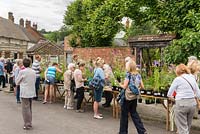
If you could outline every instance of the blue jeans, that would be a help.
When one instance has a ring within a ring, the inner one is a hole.
[[[135,99],[130,101],[124,100],[123,106],[122,104],[121,108],[121,112],[120,125],[120,130],[119,134],[128,134],[128,113],[130,112],[131,117],[134,124],[137,130],[138,134],[144,134],[146,131],[146,129],[145,129],[141,120],[136,110],[137,104],[137,99]]]
[[[20,86],[18,85],[16,89],[16,99],[18,103],[20,100]]]
[[[38,93],[40,85],[40,77],[37,77],[36,80],[35,85],[36,97],[33,99],[38,99]]]

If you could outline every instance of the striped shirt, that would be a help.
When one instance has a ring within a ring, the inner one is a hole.
[[[36,60],[35,60],[32,65],[32,69],[35,71],[36,75],[36,77],[40,77],[40,72],[41,74],[40,67],[41,69],[40,65],[40,62]]]
[[[50,66],[49,68],[48,66],[47,75],[48,76],[50,76],[55,78],[56,74],[56,67],[52,66]]]

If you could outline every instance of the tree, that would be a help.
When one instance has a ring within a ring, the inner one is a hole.
[[[65,25],[71,25],[73,30],[74,37],[79,37],[81,42],[81,46],[83,47],[92,46],[108,46],[112,44],[113,43],[111,43],[114,37],[117,33],[122,27],[121,21],[123,17],[127,17],[131,16],[133,18],[138,20],[137,22],[142,19],[142,14],[145,15],[141,9],[140,9],[142,2],[138,0],[139,1],[133,0],[76,0],[69,6],[67,8],[65,15],[64,21]]]
[[[46,38],[51,41],[53,42],[62,41],[64,40],[64,37],[69,35],[70,33],[71,35],[71,31],[70,27],[63,26],[57,31],[47,32],[44,34],[45,38]]]
[[[165,53],[165,58],[166,62],[171,63],[175,63],[186,62],[188,56],[193,55],[198,56],[199,54],[198,50],[199,52],[200,44],[199,46],[200,40],[199,41],[200,33],[200,1],[196,0],[186,0],[182,1],[176,0],[157,0],[155,5],[153,5],[149,4],[148,15],[149,16],[145,19],[153,20],[154,24],[164,33],[173,33],[177,35],[177,39],[173,41],[172,45],[166,48]]]
[[[126,38],[135,36],[140,35],[148,35],[157,34],[159,31],[151,21],[149,21],[136,25],[137,24],[133,21],[130,28],[128,29],[126,35],[128,37]]]

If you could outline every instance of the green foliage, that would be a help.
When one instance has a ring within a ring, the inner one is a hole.
[[[165,33],[172,33],[177,35],[177,40],[173,42],[173,44],[166,49],[165,54],[165,59],[167,63],[175,63],[186,62],[185,60],[187,56],[192,55],[199,57],[199,52],[198,52],[200,45],[199,46],[200,21],[200,1],[196,0],[186,0],[182,1],[176,0],[152,0],[150,1],[142,0],[80,0],[75,0],[69,7],[68,5],[65,15],[64,22],[66,26],[71,26],[74,37],[70,42],[74,46],[81,45],[81,47],[102,46],[107,46],[112,45],[111,43],[114,37],[118,31],[123,28],[120,22],[123,17],[128,17],[132,19],[134,23],[132,27],[127,32],[127,36],[139,35],[144,34],[153,34],[158,32]],[[75,40],[80,37],[80,44]]]
[[[69,25],[72,26],[73,33],[76,37],[80,37],[80,42],[81,47],[96,46],[108,46],[112,45],[112,41],[117,32],[119,32],[122,27],[121,21],[123,17],[127,16],[131,16],[137,18],[137,20],[141,20],[141,16],[140,1],[128,0],[83,0],[85,1],[79,0],[75,0],[69,7],[68,5],[65,15],[64,21],[65,25]]]
[[[155,27],[151,21],[147,21],[149,22],[142,23],[138,25],[134,24],[136,23],[134,22],[133,21],[131,27],[127,30],[126,37],[126,38],[135,36],[140,35],[149,35],[156,34],[158,33],[158,29]]]
[[[59,80],[60,82],[60,80],[64,81],[64,73],[66,69],[64,64],[60,64],[59,68],[62,70],[62,73],[58,72],[56,72],[56,80]]]
[[[113,57],[112,61],[113,60],[112,66],[113,65],[112,69],[114,77],[118,82],[120,82],[124,79],[125,75],[126,72],[124,71],[125,69],[122,63],[123,63],[123,59],[118,58],[121,57],[116,55],[117,56]]]
[[[199,52],[198,52],[200,45],[199,46],[200,39],[199,41],[200,33],[200,11],[199,9],[200,5],[200,1],[196,0],[186,0],[182,1],[176,0],[158,1],[154,0],[156,4],[148,4],[149,8],[147,14],[148,14],[146,19],[153,21],[156,26],[161,32],[166,33],[173,33],[177,35],[177,40],[173,42],[172,46],[170,46],[166,49],[165,54],[165,59],[167,63],[182,63],[180,62],[186,63],[186,60],[188,56],[192,55],[199,56]]]
[[[154,71],[153,75],[154,79],[154,88],[155,90],[159,90],[160,84],[161,83],[160,79],[160,75],[159,68],[155,68]]]
[[[165,64],[162,68],[158,67],[153,67],[153,74],[145,79],[143,79],[144,84],[146,89],[152,89],[156,91],[164,90],[168,90],[168,89],[171,84],[173,80],[176,76],[174,72],[175,71],[169,71],[168,67]]]
[[[160,79],[161,81],[159,89],[160,87],[160,90],[168,90],[173,80],[176,76],[174,71],[169,71],[165,65],[164,67],[160,73]]]
[[[154,81],[153,77],[148,77],[144,79],[143,78],[143,82],[146,90],[147,88],[147,90],[152,89],[153,91],[154,87],[153,85]]]
[[[64,26],[59,29],[61,30],[50,32],[48,32],[44,33],[45,38],[53,42],[62,41],[63,41],[65,36],[67,36],[71,33],[71,29],[68,27]]]

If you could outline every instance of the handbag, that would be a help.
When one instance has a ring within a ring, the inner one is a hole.
[[[139,95],[139,89],[136,87],[135,82],[135,76],[133,80],[133,76],[129,73],[129,82],[128,86],[131,92],[136,95]],[[130,81],[131,79],[132,77],[133,82]]]
[[[103,87],[104,87],[105,83],[105,81],[99,76],[101,75],[97,75],[94,77],[93,78],[89,83],[89,87],[92,89],[96,89],[97,90]]]
[[[198,98],[196,96],[195,98],[197,105],[197,107],[200,111],[200,103]],[[181,77],[184,79],[188,82],[191,87],[194,93],[194,89],[190,82],[186,79],[187,78]]]

